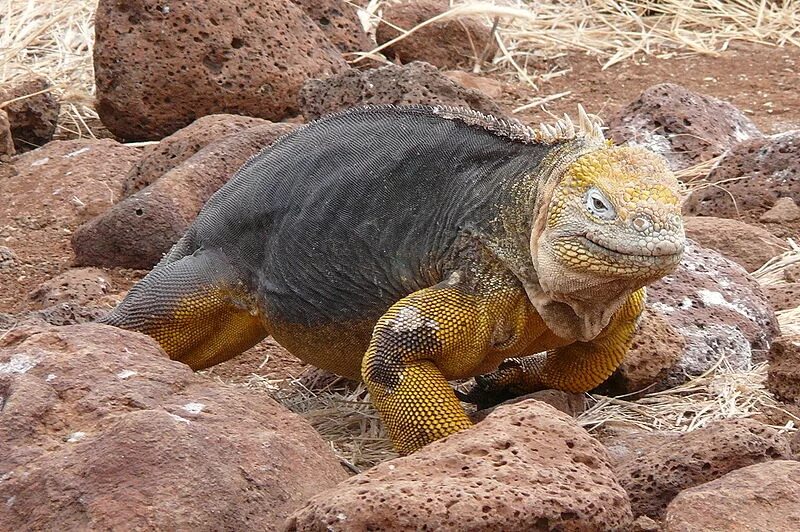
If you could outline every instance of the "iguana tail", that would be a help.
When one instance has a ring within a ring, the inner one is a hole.
[[[123,301],[108,315],[98,322],[144,333],[154,338],[171,358],[186,363],[194,369],[202,369],[226,360],[253,346],[268,334],[256,303],[236,270],[221,253],[197,248],[193,253],[180,257],[171,253],[129,292]]]

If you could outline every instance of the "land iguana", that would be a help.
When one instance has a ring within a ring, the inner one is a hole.
[[[397,450],[406,455],[433,441],[472,425],[448,380],[479,376],[479,392],[512,388],[519,392],[548,388],[579,392],[598,386],[618,367],[629,348],[645,301],[644,286],[675,269],[685,244],[676,179],[662,158],[640,147],[615,146],[604,140],[599,123],[580,108],[577,127],[568,117],[537,129],[463,109],[438,106],[375,106],[350,110],[315,121],[284,137],[251,159],[208,201],[193,224],[157,266],[100,322],[145,333],[156,339],[170,357],[198,369],[214,365],[244,351],[269,335],[303,361],[349,378],[363,380]]]

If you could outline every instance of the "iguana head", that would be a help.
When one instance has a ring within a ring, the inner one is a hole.
[[[551,255],[561,271],[588,274],[593,277],[622,278],[640,281],[643,285],[674,270],[680,260],[685,240],[678,191],[678,183],[663,158],[643,148],[607,146],[582,156],[570,165],[554,189],[546,212],[546,223],[539,240],[538,253]]]
[[[681,215],[678,182],[663,158],[641,147],[613,146],[603,141],[567,165],[562,175],[554,180],[531,239],[531,247],[540,287],[546,298],[539,312],[559,335],[583,339],[594,337],[607,323],[611,315],[631,292],[673,271],[681,260],[685,239]]]

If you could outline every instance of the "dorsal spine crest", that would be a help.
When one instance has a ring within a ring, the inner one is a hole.
[[[481,127],[500,136],[525,143],[552,143],[579,138],[583,139],[592,144],[602,144],[605,140],[602,130],[602,121],[595,116],[590,116],[579,103],[578,108],[578,127],[566,113],[562,118],[551,124],[542,123],[538,128],[532,128],[515,119],[502,119],[470,109],[456,107],[437,105],[431,107],[432,112],[444,118],[460,120],[468,124]]]

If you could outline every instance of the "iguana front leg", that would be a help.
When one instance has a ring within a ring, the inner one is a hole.
[[[519,358],[510,358],[504,361],[495,372],[476,377],[476,387],[461,396],[463,400],[476,403],[481,407],[486,406],[490,397],[495,403],[504,399],[544,389],[554,389],[572,392],[583,392],[591,390],[606,380],[619,366],[630,348],[639,318],[644,308],[646,296],[645,289],[641,288],[630,296],[604,329],[594,340],[587,342],[576,342],[550,352]]]
[[[472,424],[448,382],[449,379],[472,375],[493,349],[498,329],[521,330],[516,324],[524,321],[523,294],[516,290],[501,288],[468,289],[453,281],[449,281],[418,291],[402,299],[390,308],[377,323],[367,352],[362,363],[362,377],[381,416],[396,449],[402,454],[408,454],[433,441],[471,426]]]

